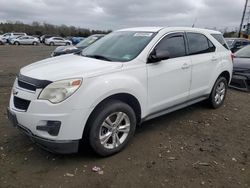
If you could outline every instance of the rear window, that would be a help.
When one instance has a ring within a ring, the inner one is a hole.
[[[212,43],[207,37],[202,34],[198,33],[187,33],[187,37],[189,46],[189,53],[190,55],[194,55],[208,53],[213,52],[215,51],[215,47]]]
[[[221,34],[211,34],[219,43],[227,49],[229,50],[229,48],[224,38]]]

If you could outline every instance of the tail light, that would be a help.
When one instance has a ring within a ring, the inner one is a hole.
[[[231,54],[232,63],[234,61],[235,55],[236,54],[232,53]]]

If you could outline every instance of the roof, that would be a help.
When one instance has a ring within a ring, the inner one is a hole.
[[[136,31],[151,32],[157,32],[162,29],[164,28],[162,27],[137,27],[133,28],[129,28],[118,30],[119,31]]]
[[[211,33],[216,34],[221,34],[221,32],[213,30],[203,29],[199,28],[185,27],[136,27],[134,28],[130,28],[118,30],[119,31],[135,31],[152,32],[159,32],[161,30],[171,31],[174,30],[176,31],[177,30],[194,31],[207,32],[211,34]]]

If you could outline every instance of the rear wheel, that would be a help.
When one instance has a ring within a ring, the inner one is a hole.
[[[128,142],[134,134],[136,126],[136,117],[134,112],[132,108],[127,104],[117,100],[110,100],[100,105],[94,112],[90,120],[87,125],[89,133],[88,137],[90,145],[94,151],[98,154],[102,156],[108,156],[116,153],[122,150],[126,146]]]
[[[33,45],[38,45],[38,42],[33,42]]]
[[[14,45],[20,45],[19,42],[15,41],[17,42],[14,42]]]
[[[219,77],[216,81],[213,88],[209,98],[209,102],[212,108],[216,108],[215,109],[220,107],[223,103],[225,99],[227,91],[228,85],[227,79],[224,77]]]
[[[50,42],[49,44],[50,46],[54,46],[55,45],[54,42]]]
[[[67,42],[66,45],[67,46],[71,44]]]

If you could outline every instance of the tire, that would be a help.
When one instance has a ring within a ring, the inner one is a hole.
[[[136,116],[134,111],[129,105],[118,100],[111,100],[104,102],[98,106],[92,114],[87,124],[88,138],[89,143],[94,152],[102,156],[109,156],[119,152],[126,146],[128,142],[133,136],[135,131],[136,125]],[[118,116],[122,118],[119,124]],[[124,126],[129,124],[131,126]],[[115,123],[117,120],[117,124]]]
[[[54,46],[55,45],[54,42],[50,42],[49,44],[50,46]]]
[[[66,46],[70,45],[70,43],[66,43]]]
[[[20,45],[20,43],[16,41],[15,43],[14,41],[14,45]]]
[[[228,82],[226,78],[224,77],[219,77],[216,81],[211,92],[210,96],[208,100],[209,104],[212,108],[216,109],[223,105],[224,100],[225,100],[228,87]]]
[[[33,45],[37,46],[38,44],[38,42],[33,42]]]

